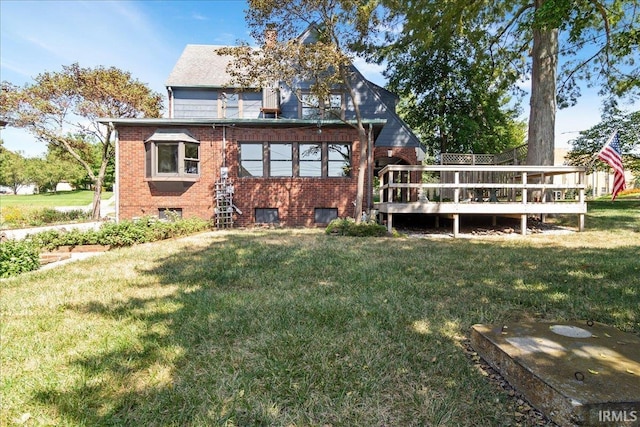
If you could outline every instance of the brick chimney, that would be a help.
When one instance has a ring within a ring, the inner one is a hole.
[[[266,26],[264,37],[265,39],[265,48],[269,48],[275,46],[277,42],[278,31],[275,24],[271,23]]]

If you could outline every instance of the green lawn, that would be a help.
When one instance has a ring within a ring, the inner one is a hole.
[[[74,191],[67,191],[55,193],[48,193],[29,195],[0,195],[0,207],[14,207],[30,209],[63,206],[86,206],[93,202],[93,191],[89,190],[76,190]],[[105,201],[112,196],[112,192],[103,192],[102,197]]]
[[[207,233],[181,239],[111,251],[99,257],[0,281],[2,322],[1,333],[0,426],[20,422],[26,425],[93,426],[107,425],[148,426],[452,426],[530,425],[517,416],[518,402],[484,377],[464,351],[472,324],[534,319],[548,321],[590,319],[640,334],[640,201],[636,200],[590,203],[585,233],[457,239],[327,237],[321,230],[241,230]]]

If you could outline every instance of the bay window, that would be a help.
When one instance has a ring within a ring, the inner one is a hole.
[[[146,178],[153,180],[195,180],[199,178],[200,172],[200,143],[185,130],[159,129],[149,138],[145,142]]]

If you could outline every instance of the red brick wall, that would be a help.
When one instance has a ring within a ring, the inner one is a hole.
[[[255,208],[277,208],[281,225],[290,226],[314,226],[314,208],[337,208],[339,216],[354,216],[353,201],[355,200],[357,187],[357,166],[359,159],[359,146],[356,133],[352,128],[334,129],[324,128],[320,134],[314,129],[295,128],[289,129],[251,129],[231,128],[227,135],[233,142],[227,146],[229,173],[234,179],[235,190],[234,203],[244,214],[236,216],[236,224],[241,225],[255,224]],[[260,142],[264,141],[285,142],[352,142],[352,177],[340,178],[254,178],[248,177],[238,178],[238,167],[237,142],[249,142],[251,141]]]
[[[211,218],[213,214],[213,185],[217,178],[221,164],[222,130],[209,127],[195,127],[189,129],[193,136],[201,142],[201,174],[198,182],[188,183],[173,182],[169,183],[158,183],[150,181],[145,178],[145,152],[144,141],[154,133],[157,127],[122,127],[118,129],[119,143],[118,151],[119,173],[117,180],[119,195],[119,219],[128,219],[148,215],[157,215],[160,208],[183,208],[183,217],[194,217]]]
[[[261,129],[232,127],[226,129],[226,164],[229,168],[229,177],[233,179],[235,189],[234,204],[242,211],[242,215],[236,215],[235,223],[240,226],[255,224],[255,208],[278,208],[280,224],[288,226],[314,226],[314,208],[337,208],[339,216],[354,216],[353,202],[356,196],[359,149],[356,132],[352,128],[334,129],[323,128],[320,134],[315,129]],[[161,184],[145,179],[145,156],[144,141],[156,131],[157,127],[120,127],[119,132],[119,148],[118,152],[119,172],[119,216],[122,220],[147,215],[157,215],[159,208],[182,208],[184,217],[196,216],[209,219],[213,217],[215,205],[213,194],[214,184],[219,178],[220,168],[223,164],[223,140],[221,127],[189,127],[194,137],[200,141],[201,170],[200,179],[193,183],[174,182]],[[352,176],[345,178],[238,178],[238,166],[237,145],[238,141],[319,142],[352,142]]]

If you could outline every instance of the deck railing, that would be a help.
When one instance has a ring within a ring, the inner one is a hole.
[[[476,166],[456,165],[420,166],[388,165],[380,171],[379,201],[374,207],[381,213],[387,215],[387,222],[390,228],[393,213],[419,213],[453,215],[454,223],[454,234],[457,234],[458,214],[521,215],[524,234],[526,231],[526,216],[535,214],[544,215],[549,214],[574,213],[579,215],[579,229],[583,229],[586,210],[585,190],[586,186],[586,169],[581,167],[557,166],[491,165]],[[573,195],[572,199],[558,201],[552,196],[554,191]],[[554,183],[552,177],[558,175],[574,175],[574,179],[565,179],[560,183]]]
[[[441,153],[441,165],[516,165],[523,164],[526,159],[528,147],[527,143],[497,154],[477,154],[455,153]]]

